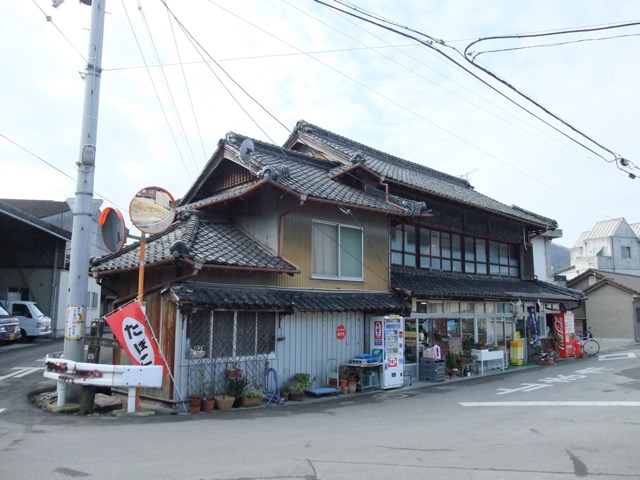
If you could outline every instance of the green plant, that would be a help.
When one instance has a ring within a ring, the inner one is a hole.
[[[248,398],[262,398],[262,391],[256,388],[246,388],[244,392],[243,397]]]
[[[296,373],[293,377],[293,381],[291,385],[290,384],[291,391],[299,392],[303,392],[312,386],[316,379],[316,377],[312,378],[309,373],[305,373],[299,372],[301,373]]]
[[[289,394],[291,390],[289,386],[289,385],[286,384],[279,387],[280,394],[283,395],[287,395]]]
[[[227,390],[228,390],[228,394],[234,397],[239,398],[243,396],[248,385],[249,381],[245,378],[236,378],[234,379],[229,379]]]
[[[447,366],[451,369],[456,369],[458,366],[459,355],[455,352],[451,352],[446,355],[446,360]]]

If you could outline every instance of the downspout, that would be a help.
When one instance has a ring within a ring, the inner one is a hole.
[[[389,187],[387,183],[385,183],[386,178],[385,177],[381,177],[379,181],[379,184],[384,187],[385,193],[385,200],[387,203],[391,203],[389,201]]]
[[[54,248],[54,258],[51,279],[50,304],[51,318],[54,319],[53,322],[52,330],[54,337],[57,330],[58,318],[57,312],[58,308],[58,287],[57,274],[59,254],[59,250],[56,244],[56,248]]]
[[[389,185],[386,183],[384,183],[385,179],[385,177],[381,177],[379,185],[383,186],[385,190],[385,202],[398,208],[406,211],[406,208],[402,206],[390,201],[389,198]]]

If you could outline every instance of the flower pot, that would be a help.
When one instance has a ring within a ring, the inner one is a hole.
[[[241,397],[241,406],[244,407],[252,407],[259,406],[262,404],[262,400],[264,400],[260,397],[253,397],[249,398],[245,397]]]
[[[342,394],[344,394],[348,393],[348,384],[347,379],[340,379],[339,382],[339,386]]]
[[[214,396],[215,402],[215,406],[221,411],[229,411],[232,407],[235,400],[235,397],[228,395],[218,395]]]
[[[196,406],[200,407],[202,400],[202,395],[192,395],[190,401],[190,405],[192,406]]]
[[[215,403],[215,399],[212,397],[202,398],[201,409],[202,411],[207,412],[212,412],[214,409]]]
[[[347,392],[350,393],[355,393],[357,389],[357,380],[349,380],[347,383]]]
[[[197,405],[190,405],[189,409],[191,414],[196,414],[200,413],[201,409],[201,405],[199,404]]]
[[[206,351],[202,350],[191,350],[190,353],[190,357],[193,359],[199,359],[205,357],[206,353]]]
[[[294,401],[302,401],[304,394],[304,392],[300,391],[291,391],[289,395],[289,400]]]

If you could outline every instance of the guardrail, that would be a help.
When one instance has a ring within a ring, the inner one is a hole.
[[[135,390],[140,387],[151,388],[158,388],[162,386],[163,366],[115,365],[77,362],[58,357],[51,357],[47,355],[45,362],[46,367],[44,377],[58,381],[58,392],[57,405],[62,407],[65,403],[65,385],[70,383],[78,385],[93,386],[128,387],[128,404],[127,413],[135,412]]]

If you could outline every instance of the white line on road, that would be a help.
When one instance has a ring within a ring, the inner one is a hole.
[[[44,367],[13,367],[13,369],[17,371],[0,377],[0,381],[13,377],[16,378],[20,378],[37,371],[44,370]]]
[[[520,406],[560,406],[583,407],[589,407],[594,406],[598,407],[603,406],[607,407],[611,406],[628,407],[640,407],[640,402],[630,401],[516,401],[512,402],[460,402],[459,405],[466,407],[497,407]]]
[[[637,358],[635,353],[631,352],[626,353],[615,354],[599,355],[598,357],[598,361],[615,360],[631,358]]]
[[[1,413],[7,409],[4,408],[0,408],[0,413]]]

